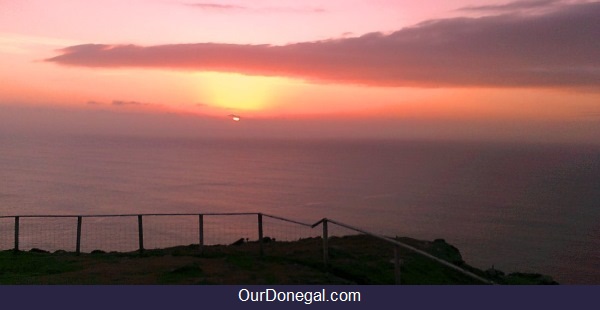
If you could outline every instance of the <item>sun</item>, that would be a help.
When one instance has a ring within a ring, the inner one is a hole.
[[[263,110],[268,107],[273,97],[274,90],[273,81],[274,78],[254,76],[249,76],[238,74],[224,73],[208,72],[199,74],[201,81],[201,91],[203,96],[208,103],[213,106],[230,110],[241,111],[258,111]]]

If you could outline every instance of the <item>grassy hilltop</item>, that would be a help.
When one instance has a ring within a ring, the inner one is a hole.
[[[280,242],[267,239],[264,245],[264,255],[260,257],[258,242],[246,242],[235,245],[223,245],[205,246],[201,254],[197,245],[185,246],[125,253],[95,251],[78,255],[63,251],[51,253],[36,249],[26,252],[0,251],[0,284],[7,284],[394,284],[393,246],[370,236],[358,235],[356,236],[334,237],[329,238],[329,265],[325,267],[322,260],[322,239],[311,238],[290,242]],[[458,249],[440,239],[431,242],[407,238],[398,238],[403,242],[450,262],[480,276],[500,284],[557,284],[550,277],[537,274],[514,273],[507,275],[497,270],[483,271],[472,267],[464,262]],[[400,254],[402,260],[401,277],[402,284],[481,284],[478,281],[420,255],[401,249]]]

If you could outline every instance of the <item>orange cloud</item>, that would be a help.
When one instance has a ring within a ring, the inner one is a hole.
[[[46,60],[63,65],[112,68],[133,67],[202,71],[234,72],[251,75],[284,76],[321,82],[325,81],[383,86],[407,86],[430,87],[454,86],[515,87],[598,87],[600,83],[600,63],[598,39],[600,35],[600,2],[566,5],[543,14],[507,14],[477,18],[459,18],[428,21],[390,34],[372,33],[360,37],[292,44],[282,46],[205,43],[149,46],[88,44],[69,47],[62,50],[63,54]]]

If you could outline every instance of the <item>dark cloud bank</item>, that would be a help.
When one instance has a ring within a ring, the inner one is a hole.
[[[109,68],[132,67],[203,71],[237,72],[250,75],[285,76],[320,82],[324,81],[382,86],[410,86],[429,87],[452,86],[519,87],[599,87],[600,80],[600,2],[560,6],[542,14],[526,14],[514,13],[476,18],[460,18],[432,20],[388,34],[370,33],[359,37],[292,44],[280,46],[208,43],[147,46],[88,44],[69,47],[61,50],[62,54],[46,60],[60,65]]]

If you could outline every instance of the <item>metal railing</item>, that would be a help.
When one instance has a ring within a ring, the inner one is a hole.
[[[384,236],[366,231],[331,219],[324,218],[312,225],[313,228],[322,225],[323,233],[323,261],[325,265],[328,265],[329,258],[328,249],[328,223],[330,223],[379,239],[394,245],[394,262],[395,280],[397,284],[401,283],[400,274],[401,276],[401,261],[399,255],[399,248],[401,247],[433,260],[438,263],[451,268],[461,273],[485,284],[494,284],[494,283],[447,261],[446,261],[414,247],[394,239]]]
[[[137,238],[138,250],[141,254],[146,250],[144,243],[145,239],[144,232],[144,218],[157,217],[180,216],[192,216],[197,217],[197,243],[201,254],[205,246],[205,218],[211,216],[256,216],[257,225],[256,229],[259,255],[264,256],[264,242],[265,240],[263,218],[268,218],[310,229],[314,229],[320,225],[322,228],[322,247],[323,263],[326,268],[330,265],[329,250],[329,241],[330,237],[329,228],[330,223],[358,233],[376,238],[390,244],[394,247],[394,277],[397,284],[401,283],[401,261],[398,249],[403,248],[418,254],[461,273],[484,284],[495,284],[490,281],[449,262],[432,255],[426,252],[392,238],[367,231],[335,220],[324,218],[312,224],[305,223],[273,215],[256,212],[247,212],[243,213],[163,213],[133,214],[93,215],[34,215],[0,216],[0,220],[14,218],[14,246],[11,250],[20,251],[20,242],[21,234],[20,223],[23,218],[77,218],[75,241],[75,253],[81,254],[82,232],[85,218],[137,218]]]

